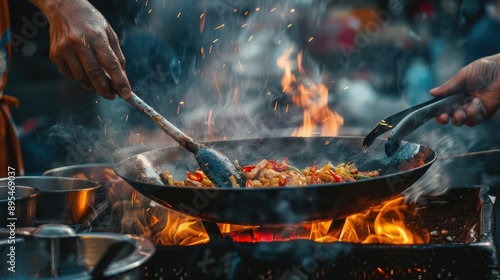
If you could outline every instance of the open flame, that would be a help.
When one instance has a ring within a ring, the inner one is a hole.
[[[274,227],[247,226],[224,224],[217,224],[223,235],[231,237],[235,242],[249,243],[264,242],[276,242],[300,239],[306,239],[321,243],[342,242],[347,242],[367,244],[424,244],[430,242],[430,234],[424,229],[419,229],[420,233],[405,224],[405,216],[414,214],[408,207],[403,197],[398,197],[368,211],[350,216],[343,220],[307,223]],[[141,231],[157,244],[171,246],[189,246],[209,243],[209,237],[201,221],[197,219],[172,210],[166,210],[162,207],[150,210],[149,227],[141,224]]]
[[[281,56],[277,61],[278,66],[284,70],[284,74],[281,81],[283,93],[291,95],[291,99],[295,105],[303,109],[303,123],[302,127],[296,129],[292,132],[292,136],[299,136],[308,137],[318,133],[322,136],[337,136],[339,129],[344,123],[343,117],[329,108],[328,103],[328,89],[323,83],[316,81],[308,76],[302,65],[303,55],[303,51],[297,54],[296,62],[290,59],[293,53],[293,46]],[[298,73],[296,76],[293,72],[293,68],[297,68]]]

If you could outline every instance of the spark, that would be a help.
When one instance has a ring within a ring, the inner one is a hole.
[[[180,101],[179,103],[180,105],[184,105],[186,103],[184,101]]]
[[[249,14],[248,10],[247,12],[246,10],[244,13],[244,16],[248,16]]]
[[[179,115],[180,111],[180,106],[178,106],[177,109],[177,115]]]
[[[235,8],[234,10],[233,8],[233,12],[237,13],[235,12],[239,11]]]
[[[149,2],[149,0],[146,0],[145,5],[146,6],[148,6]]]
[[[238,63],[241,70],[243,70],[243,68],[240,60],[238,60]]]
[[[349,89],[349,86],[346,86],[342,89],[346,90]]]
[[[129,121],[128,120],[129,115],[127,114],[125,118],[125,122]]]
[[[248,24],[249,23],[245,23],[240,27],[242,28],[246,27]]]
[[[288,24],[287,27],[288,28],[292,27],[292,24]]]
[[[177,18],[180,18],[182,12],[180,12],[177,14]]]
[[[329,120],[329,117],[326,118],[322,121],[323,123]]]
[[[271,92],[269,91],[268,90],[267,95],[271,95]]]
[[[276,111],[278,106],[278,102],[276,100],[274,108],[275,112]]]
[[[256,7],[255,11],[256,9],[256,11],[260,11],[260,7]]]
[[[271,12],[271,13],[275,11],[276,11],[277,8],[275,7],[269,11]]]
[[[314,37],[310,37],[308,41],[309,42],[313,41],[314,39]]]
[[[85,35],[82,35],[81,39],[83,44],[86,45],[86,39]]]
[[[151,14],[152,10],[151,8],[148,12],[148,14]]]
[[[227,64],[228,63],[224,63],[222,66],[222,68],[226,68]]]
[[[295,11],[295,9],[293,8],[289,11],[292,13],[296,12]]]
[[[288,113],[289,109],[289,103],[288,105],[287,103],[285,112]]]
[[[210,45],[209,49],[209,53],[213,52],[212,51],[212,49],[213,45]]]
[[[251,35],[248,40],[249,43],[253,38],[253,35]]]
[[[204,47],[201,47],[200,51],[202,55],[203,53],[204,55]]]
[[[208,135],[213,137],[213,133],[211,123],[213,111],[211,108],[209,111],[207,122],[208,122],[207,125]]]
[[[97,115],[97,119],[100,121],[102,121],[100,115]]]
[[[225,23],[222,23],[222,24],[216,27],[215,26],[215,30],[221,29],[221,28],[225,27]]]
[[[113,140],[111,136],[110,135],[110,140],[113,146],[116,147],[117,147]]]
[[[215,43],[220,39],[216,38],[217,39],[213,40],[213,43]]]
[[[200,17],[198,18],[202,19],[204,17],[204,13],[201,13]]]
[[[281,44],[281,40],[278,40],[277,44],[279,44],[277,45]]]

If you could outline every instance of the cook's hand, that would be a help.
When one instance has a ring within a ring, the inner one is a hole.
[[[125,72],[125,58],[121,50],[117,35],[102,14],[86,0],[29,0],[43,12],[48,19],[50,26],[50,59],[58,66],[59,70],[66,78],[79,81],[87,90],[96,91],[103,97],[107,99],[114,99],[113,86],[124,99],[130,97],[131,88]],[[108,82],[104,72],[107,72],[111,78],[113,85]]]
[[[441,124],[447,124],[451,118],[453,124],[457,126],[465,125],[470,126],[474,126],[483,122],[491,117],[500,107],[500,54],[482,58],[475,61],[464,67],[449,80],[440,86],[429,91],[433,96],[438,97],[461,91],[467,92],[470,97],[470,101],[456,109],[451,115],[444,114],[436,117],[436,121]]]

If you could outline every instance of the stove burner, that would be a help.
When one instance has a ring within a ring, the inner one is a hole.
[[[408,219],[409,226],[426,228],[430,235],[430,243],[416,245],[368,244],[342,242],[320,243],[303,239],[275,242],[237,243],[228,235],[223,238],[215,237],[207,244],[188,246],[157,246],[157,253],[143,266],[145,279],[331,279],[500,279],[494,235],[493,203],[487,193],[488,188],[484,186],[469,186],[452,188],[446,194],[436,197],[422,197],[416,204],[418,211],[418,219]]]

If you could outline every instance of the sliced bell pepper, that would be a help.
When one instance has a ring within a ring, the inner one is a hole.
[[[287,182],[287,178],[285,176],[281,175],[279,178],[278,183],[279,186],[285,186]]]
[[[203,181],[203,174],[201,172],[197,171],[194,173],[193,173],[189,171],[187,171],[187,174],[188,178],[194,181],[201,182]]]
[[[255,165],[249,165],[242,167],[242,171],[245,173],[247,173],[254,169],[255,167]]]
[[[332,170],[329,170],[330,174],[331,174],[335,181],[336,182],[345,182],[345,181],[342,177],[337,174]]]

